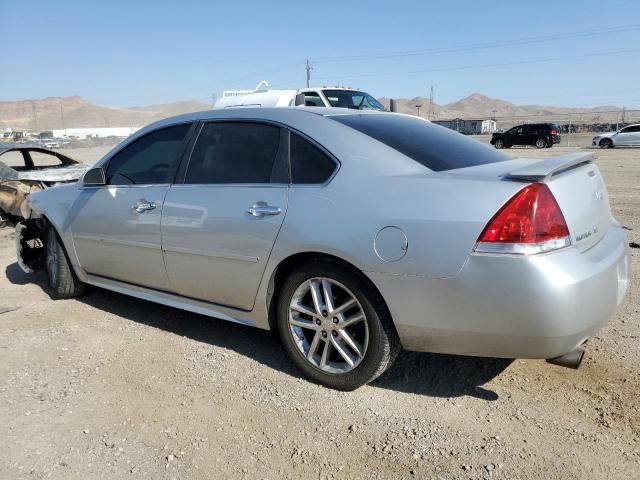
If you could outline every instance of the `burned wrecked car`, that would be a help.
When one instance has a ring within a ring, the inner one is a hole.
[[[28,218],[30,214],[29,208],[25,200],[28,195],[34,192],[60,184],[75,182],[82,176],[88,166],[59,153],[44,148],[34,147],[12,147],[3,149],[0,146],[0,225],[14,223],[24,218]]]

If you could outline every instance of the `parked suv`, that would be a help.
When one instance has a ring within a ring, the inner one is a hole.
[[[496,149],[509,148],[512,146],[534,146],[538,148],[550,148],[555,144],[560,143],[561,139],[559,132],[559,128],[556,124],[548,123],[542,123],[538,124],[528,124],[516,126],[505,132],[498,132],[494,133],[490,142]]]

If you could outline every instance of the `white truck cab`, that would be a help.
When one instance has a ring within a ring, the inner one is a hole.
[[[307,106],[312,107],[329,107],[361,109],[385,110],[384,106],[368,93],[348,87],[335,87],[305,88],[297,90],[270,90],[267,81],[261,81],[254,90],[246,90],[224,91],[222,96],[214,105],[214,109],[227,108]]]

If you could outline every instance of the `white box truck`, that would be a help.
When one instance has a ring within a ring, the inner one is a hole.
[[[267,81],[261,81],[254,90],[244,90],[224,91],[222,97],[215,102],[214,109],[229,108],[268,107],[280,107],[297,106],[318,107],[385,110],[384,106],[368,93],[348,87],[329,87],[280,90],[271,90]]]

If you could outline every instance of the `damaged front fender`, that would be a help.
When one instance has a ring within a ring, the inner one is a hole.
[[[33,218],[19,222],[16,226],[15,233],[16,248],[18,265],[26,273],[31,273],[44,269],[46,264],[46,238],[48,230],[48,225],[45,218]]]
[[[29,218],[31,213],[29,205],[26,200],[29,195],[43,189],[42,183],[34,181],[9,180],[5,181],[0,181],[0,212],[4,212],[10,216],[20,218]]]

